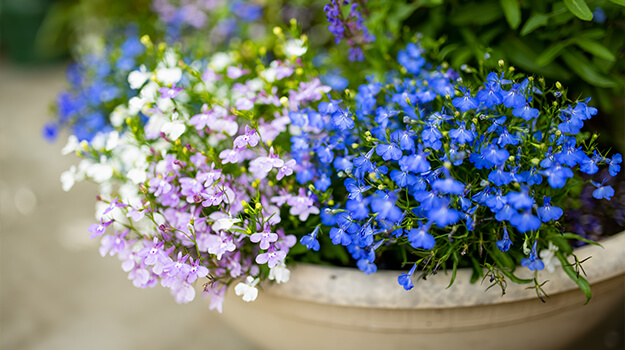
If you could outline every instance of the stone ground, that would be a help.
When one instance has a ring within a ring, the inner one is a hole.
[[[178,305],[164,288],[141,290],[134,287],[127,279],[116,258],[101,258],[97,251],[97,242],[89,240],[86,229],[93,221],[95,187],[85,183],[79,184],[68,193],[62,192],[59,175],[77,160],[71,156],[63,157],[59,154],[64,142],[48,144],[40,136],[40,128],[50,117],[49,104],[64,85],[64,67],[60,65],[43,68],[15,67],[3,61],[0,69],[0,349],[94,349],[140,349],[205,348],[242,350],[255,348],[222,322],[219,314],[209,311],[201,297],[187,305]],[[575,349],[623,349],[623,311],[621,307],[608,321],[579,344]]]

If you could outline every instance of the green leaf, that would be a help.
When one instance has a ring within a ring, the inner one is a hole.
[[[474,283],[481,279],[484,274],[481,266],[477,259],[471,256],[471,260],[473,265],[473,273],[470,280],[471,283]]]
[[[532,32],[536,29],[543,26],[547,25],[549,20],[549,16],[545,14],[541,13],[533,13],[530,17],[526,22],[520,32],[521,36],[524,36]]]
[[[585,295],[587,299],[586,304],[589,302],[592,296],[590,286],[587,280],[576,272],[569,262],[562,253],[563,252],[557,251],[556,255],[560,261],[564,271],[574,282],[576,282],[580,289]]]
[[[576,234],[572,233],[563,233],[561,236],[566,239],[579,240],[592,245],[598,246],[603,248],[604,247],[600,244],[596,242],[582,237]]]
[[[463,26],[472,24],[481,25],[492,23],[500,18],[503,14],[500,6],[493,2],[478,3],[472,2],[464,6],[455,10],[455,14],[450,17],[451,23],[457,26]]]
[[[456,276],[459,259],[456,253],[453,256],[453,267],[451,279],[449,284],[446,288],[450,288],[453,284],[455,280]]]
[[[563,42],[558,42],[552,45],[541,53],[536,59],[536,64],[541,67],[543,67],[547,65],[557,58],[560,54],[563,49],[571,43],[568,41],[561,41]]]
[[[598,57],[612,62],[616,59],[613,53],[607,48],[601,44],[595,41],[584,39],[577,39],[575,43],[581,48],[585,51],[594,55]]]
[[[584,0],[564,0],[564,3],[571,13],[572,13],[581,20],[588,21],[592,20],[593,16],[591,11]]]
[[[501,269],[506,268],[512,271],[514,271],[516,267],[516,265],[514,261],[510,256],[510,255],[500,250],[496,247],[496,246],[489,250],[490,254],[499,266]]]
[[[625,0],[608,0],[611,2],[618,5],[623,6],[625,7]]]
[[[598,73],[592,64],[580,53],[575,50],[568,48],[562,54],[562,58],[569,68],[589,84],[596,86],[608,88],[616,87],[618,84],[614,81]]]
[[[500,3],[507,21],[509,25],[512,29],[516,30],[520,24],[521,20],[521,12],[520,3],[516,0],[500,0]]]

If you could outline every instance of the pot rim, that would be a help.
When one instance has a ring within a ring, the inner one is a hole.
[[[263,293],[268,293],[274,296],[318,303],[326,303],[344,306],[351,306],[385,308],[446,308],[496,304],[531,299],[538,299],[535,291],[526,289],[528,285],[508,283],[505,294],[501,296],[501,289],[497,286],[485,291],[489,284],[485,281],[481,283],[469,283],[473,270],[466,268],[458,269],[455,281],[452,287],[448,288],[452,273],[442,271],[424,281],[413,278],[414,288],[407,292],[397,281],[397,277],[405,271],[381,270],[368,276],[359,270],[354,268],[315,265],[299,262],[292,270],[289,282],[284,284],[263,284]],[[599,243],[603,246],[588,245],[575,249],[575,253],[580,261],[588,257],[593,257],[584,263],[583,267],[587,274],[587,280],[592,284],[625,275],[625,231],[604,239]],[[571,280],[560,266],[553,273],[543,270],[538,273],[538,282],[549,281],[542,287],[549,296],[577,289],[577,284]],[[533,278],[533,272],[520,267],[515,273],[522,278]],[[582,290],[578,293],[583,297]]]

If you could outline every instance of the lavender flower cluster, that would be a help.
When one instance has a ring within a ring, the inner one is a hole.
[[[287,282],[290,274],[284,262],[289,250],[298,240],[280,224],[286,214],[302,222],[319,212],[310,193],[296,183],[293,173],[299,166],[279,144],[275,148],[271,145],[286,131],[289,123],[288,113],[320,100],[329,90],[314,75],[310,78],[296,72],[313,66],[301,57],[306,51],[304,39],[288,39],[278,31],[286,56],[260,65],[256,62],[239,59],[231,52],[216,53],[209,59],[196,60],[186,65],[177,51],[164,45],[153,45],[147,37],[142,38],[148,56],[141,68],[130,72],[127,79],[135,95],[116,107],[110,117],[111,129],[100,132],[89,141],[72,134],[63,152],[78,153],[84,160],[61,176],[67,191],[77,181],[88,179],[101,185],[97,214],[98,222],[88,227],[92,238],[102,237],[101,255],[116,255],[135,286],[145,288],[161,285],[170,289],[177,302],[190,302],[195,296],[194,281],[209,277],[204,289],[211,297],[211,308],[222,309],[223,297],[228,286],[241,279],[235,290],[247,301],[254,300],[259,278]]]
[[[552,261],[558,244],[562,250],[571,249],[559,239],[561,233],[555,224],[564,214],[558,204],[564,201],[568,186],[576,182],[574,170],[589,175],[598,174],[599,166],[606,166],[611,177],[618,173],[622,159],[620,153],[608,158],[600,153],[592,139],[584,141],[578,136],[585,121],[598,112],[585,101],[569,101],[560,91],[550,104],[544,87],[533,79],[513,74],[512,70],[489,74],[480,86],[466,86],[454,71],[433,66],[426,62],[418,45],[412,43],[398,53],[399,72],[391,73],[392,78],[384,84],[371,80],[343,101],[331,99],[319,104],[318,108],[290,113],[291,123],[301,128],[301,134],[291,138],[294,158],[306,168],[297,179],[303,184],[310,183],[322,207],[321,223],[308,235],[301,238],[301,243],[313,250],[321,249],[316,236],[325,231],[334,244],[345,246],[361,270],[368,274],[376,272],[381,250],[400,249],[404,254],[413,253],[415,265],[420,265],[428,276],[450,260],[455,268],[462,260],[461,256],[478,257],[506,275],[514,268],[512,255],[505,255],[513,246],[521,258],[520,264],[533,271],[545,269],[544,260]],[[603,176],[591,182],[595,187],[593,198],[609,200],[615,192]],[[401,275],[398,281],[407,290],[413,287],[411,276],[415,270],[414,266],[409,273]],[[539,248],[546,251],[542,261],[538,253]],[[470,87],[479,91],[472,94]]]
[[[351,61],[364,61],[364,56],[363,47],[367,44],[375,41],[375,36],[372,35],[364,24],[363,11],[367,11],[365,6],[366,0],[362,1],[354,0],[331,0],[331,2],[325,5],[324,10],[326,16],[329,23],[328,30],[334,35],[336,45],[343,39],[347,42],[349,47],[348,52],[348,59]],[[343,6],[349,9],[346,16],[343,11]]]

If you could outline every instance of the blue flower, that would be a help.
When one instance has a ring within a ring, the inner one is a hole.
[[[415,149],[415,143],[412,137],[412,133],[409,129],[407,130],[398,130],[391,134],[391,138],[398,141],[400,148],[404,151],[414,151]]]
[[[316,237],[319,231],[320,226],[317,226],[310,235],[305,235],[301,238],[300,243],[305,246],[306,246],[308,250],[318,251],[320,249],[320,245]]]
[[[463,122],[458,129],[452,129],[449,131],[449,135],[453,141],[461,145],[463,144],[472,142],[476,136],[475,127],[473,124],[471,130],[467,130],[465,127],[465,122]]]
[[[354,128],[355,124],[354,120],[352,119],[352,115],[348,110],[342,111],[344,110],[339,110],[339,112],[334,114],[332,117],[332,123],[342,131]]]
[[[328,189],[331,184],[331,180],[330,179],[326,174],[322,174],[319,179],[316,180],[314,184],[315,188],[319,191],[324,192]]]
[[[591,181],[592,184],[596,187],[598,188],[593,191],[593,197],[597,199],[601,199],[606,198],[604,199],[610,200],[614,194],[614,189],[610,186],[604,186],[604,185],[606,181],[605,179],[601,184],[597,183],[598,182]]]
[[[426,172],[430,170],[430,164],[427,160],[427,153],[421,152],[420,153],[407,156],[405,155],[399,159],[399,164],[402,171],[408,171],[419,174]]]
[[[400,187],[404,187],[411,186],[416,183],[416,176],[411,174],[410,173],[406,171],[392,170],[390,176],[393,181]]]
[[[621,154],[618,153],[614,155],[613,156],[611,160],[609,160],[609,174],[612,176],[616,176],[620,170],[621,168],[620,164],[622,163],[622,158]]]
[[[527,121],[537,118],[538,118],[539,114],[539,110],[535,108],[531,108],[529,105],[530,99],[526,105],[522,107],[515,108],[512,113],[514,116],[522,118]]]
[[[449,208],[449,200],[439,200],[439,206],[432,209],[428,211],[427,216],[429,220],[434,222],[439,227],[443,227],[454,224],[461,218],[458,211],[454,209]]]
[[[435,180],[431,187],[441,193],[450,194],[460,195],[464,192],[465,186],[460,182],[451,178],[443,179],[439,179]]]
[[[513,177],[510,172],[508,172],[504,171],[502,166],[498,166],[497,169],[489,173],[488,178],[488,180],[494,183],[495,185],[500,186],[506,185],[513,181]]]
[[[406,290],[411,290],[414,286],[412,280],[412,276],[414,273],[416,269],[417,264],[414,264],[413,266],[407,274],[406,273],[402,273],[398,278],[398,283]]]
[[[508,232],[505,226],[503,227],[504,231],[503,239],[499,241],[496,242],[497,247],[503,252],[507,252],[512,244],[511,240],[510,240]]]
[[[523,213],[516,213],[509,221],[519,232],[523,233],[529,231],[538,230],[542,224],[540,219],[536,216],[532,215],[530,210],[527,210]]]
[[[358,259],[357,264],[358,268],[366,274],[368,275],[376,272],[377,270],[377,266],[373,263],[366,259]]]
[[[383,220],[387,219],[393,222],[398,220],[403,216],[402,212],[395,204],[397,197],[394,193],[390,192],[384,192],[379,190],[376,191],[371,203],[371,208],[373,212],[377,213],[379,219]]]
[[[330,99],[329,102],[323,102],[319,103],[318,110],[320,114],[325,116],[329,115],[333,115],[335,113],[340,110],[339,103],[343,101],[341,100],[334,100]]]
[[[365,155],[362,155],[354,159],[353,164],[356,169],[357,170],[362,174],[368,173],[372,171],[373,169],[373,165],[371,161],[371,156],[372,158],[373,154],[375,148],[371,148]]]
[[[488,161],[492,166],[500,166],[504,164],[504,163],[510,156],[509,152],[505,149],[501,149],[494,145],[490,145],[490,146],[485,148],[480,152],[484,159]]]
[[[376,153],[381,156],[383,160],[387,161],[391,160],[399,160],[402,156],[402,152],[400,148],[393,142],[387,144],[381,143],[376,146]]]
[[[558,164],[554,164],[551,168],[539,172],[547,177],[549,185],[554,189],[561,188],[566,184],[567,179],[573,177],[574,175],[571,169],[562,166]]]
[[[498,105],[502,103],[501,89],[499,85],[495,83],[485,83],[486,89],[481,89],[483,90],[478,91],[477,96],[478,101],[482,102],[486,107],[490,108],[494,105]],[[489,74],[495,74],[494,72]]]
[[[511,108],[521,108],[525,106],[527,102],[525,98],[519,89],[519,84],[514,84],[510,91],[505,91],[502,93],[503,99],[503,103],[506,107]]]
[[[332,227],[329,234],[333,244],[338,245],[340,244],[345,246],[349,245],[352,241],[352,240],[348,233],[342,228]]]
[[[375,122],[377,123],[381,126],[385,128],[387,125],[389,121],[389,119],[393,117],[399,113],[399,111],[388,109],[390,108],[384,107],[379,107],[376,109],[376,113]]]
[[[420,227],[416,229],[412,229],[407,232],[409,242],[412,247],[416,249],[423,249],[428,250],[432,249],[435,245],[435,238],[431,234],[427,232],[429,230],[430,224],[425,225]]]
[[[536,245],[537,247],[537,241],[534,241],[533,247],[530,253],[530,254],[529,258],[525,258],[521,260],[521,265],[528,268],[529,270],[534,271],[543,270],[544,268],[544,264],[541,260],[537,258]]]
[[[346,189],[349,193],[348,198],[356,200],[361,202],[363,193],[370,189],[372,186],[365,185],[360,181],[351,178],[347,178],[344,183]]]
[[[563,214],[563,210],[561,208],[550,205],[550,197],[545,197],[543,206],[538,208],[537,211],[538,216],[543,222],[547,222],[551,220],[557,221]]]
[[[361,220],[366,219],[369,215],[369,211],[367,207],[368,201],[366,197],[365,199],[361,200],[348,200],[346,203],[346,208],[354,220]]]
[[[302,111],[290,111],[288,115],[291,121],[292,125],[298,126],[301,127],[305,126],[307,123],[307,114]]]
[[[464,93],[464,97],[457,97],[452,100],[452,105],[457,108],[459,108],[462,112],[466,112],[470,110],[478,108],[480,102],[475,98],[470,97],[470,90],[463,87],[459,87],[460,91]]]

